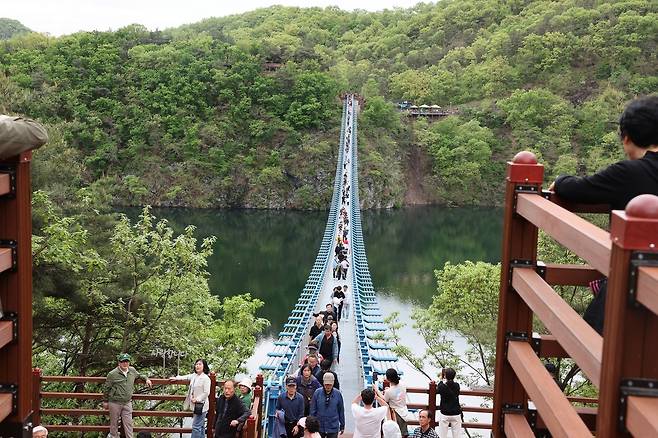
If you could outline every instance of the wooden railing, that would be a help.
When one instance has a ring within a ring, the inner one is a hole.
[[[413,387],[409,387],[405,390],[410,394],[410,399],[414,398],[413,394],[427,394],[427,401],[421,402],[411,402],[407,403],[407,408],[411,410],[416,410],[427,409],[432,426],[436,426],[436,414],[438,410],[439,403],[436,382],[430,381],[427,388]],[[469,396],[480,397],[490,399],[494,398],[494,392],[489,389],[482,389],[480,390],[460,390],[460,396]],[[484,406],[478,406],[462,405],[462,411],[466,413],[493,414],[493,408]],[[464,422],[462,426],[465,428],[480,429],[492,429],[492,424],[485,422]],[[568,400],[573,403],[592,404],[598,404],[597,398],[581,397],[568,397]],[[584,416],[591,416],[590,412],[592,408],[577,408],[582,410]],[[406,423],[410,425],[418,425],[418,421],[413,420]],[[385,380],[384,385],[385,388],[389,386],[389,382]]]
[[[605,232],[572,212],[608,212],[603,206],[585,206],[566,203],[542,191],[543,169],[530,152],[521,152],[508,164],[507,173],[497,347],[496,373],[493,416],[493,432],[494,436],[533,437],[533,428],[547,428],[553,436],[574,437],[596,436],[601,437],[634,436],[658,436],[658,247],[658,197],[642,196],[631,201],[625,211],[613,211],[611,217],[610,232]],[[555,292],[552,285],[586,285],[591,280],[608,276],[604,331],[601,337]],[[571,357],[599,391],[598,408],[576,407],[563,393],[540,361],[540,357]],[[537,260],[538,228],[584,260],[586,265],[545,265]],[[551,333],[538,341],[531,335],[535,315]],[[528,400],[533,402],[537,412],[530,411]]]
[[[42,376],[40,369],[34,369],[33,374],[33,382],[34,394],[32,398],[33,418],[34,424],[41,424],[42,416],[62,416],[75,418],[88,417],[109,417],[109,411],[101,408],[43,408],[42,400],[46,399],[75,400],[95,400],[99,402],[103,399],[103,394],[99,392],[88,392],[80,391],[74,392],[44,391],[44,384],[55,383],[90,384],[102,385],[107,380],[103,377],[60,376]],[[252,411],[249,417],[241,429],[241,437],[246,438],[255,438],[259,436],[261,419],[263,378],[260,374],[256,380],[256,385],[253,389]],[[67,432],[109,432],[109,424],[74,424],[68,422],[64,424],[45,424],[49,430]],[[210,373],[211,387],[207,420],[207,437],[212,438],[214,433],[217,387],[223,385],[223,382],[217,382],[214,373]],[[192,412],[177,410],[164,410],[146,409],[148,410],[133,410],[133,417],[183,418],[192,417]],[[157,394],[149,392],[133,394],[133,400],[147,400],[156,402],[171,401],[180,402],[180,407],[187,396],[179,394]],[[190,433],[192,428],[135,425],[134,430],[156,433]],[[152,378],[153,386],[189,385],[189,381],[174,381]]]
[[[27,152],[0,162],[0,303],[3,315],[0,319],[0,436],[21,436],[26,431],[31,434],[31,410],[32,380],[30,375],[32,355],[32,280],[31,237],[32,233],[30,168],[31,152]]]

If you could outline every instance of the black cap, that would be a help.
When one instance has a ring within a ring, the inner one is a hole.
[[[293,377],[290,377],[286,378],[286,386],[294,384],[295,386],[296,384],[296,379]]]

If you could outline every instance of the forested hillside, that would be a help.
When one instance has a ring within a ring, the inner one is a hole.
[[[23,33],[28,33],[32,31],[21,23],[19,21],[7,18],[0,18],[0,40],[9,39],[16,35]]]
[[[352,89],[367,97],[360,125],[362,199],[365,207],[402,205],[406,202],[439,202],[453,204],[489,204],[498,202],[505,160],[521,149],[535,150],[547,166],[547,179],[562,171],[592,171],[620,157],[614,123],[625,103],[633,97],[658,91],[658,3],[649,0],[601,1],[444,0],[437,3],[381,12],[347,12],[336,9],[274,7],[230,17],[208,19],[195,24],[155,33],[137,25],[110,32],[83,33],[57,38],[28,33],[0,44],[0,88],[4,110],[27,114],[48,122],[55,141],[37,155],[36,183],[64,199],[82,188],[115,204],[325,208],[329,201],[340,113],[339,92]],[[460,114],[439,122],[411,121],[397,112],[392,102],[402,100],[460,108]]]

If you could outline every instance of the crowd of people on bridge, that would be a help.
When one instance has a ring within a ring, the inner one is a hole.
[[[316,356],[308,356],[308,362],[303,364],[296,376],[288,376],[285,380],[285,391],[280,394],[277,400],[273,436],[277,438],[298,438],[318,433],[320,438],[336,438],[345,431],[346,411],[343,394],[338,386],[338,376],[329,367],[330,362],[325,359],[319,371],[313,372]],[[416,416],[407,409],[407,389],[401,382],[396,369],[387,369],[385,384],[382,392],[376,380],[371,388],[365,388],[352,400],[349,411],[354,421],[354,438],[406,438],[410,436],[408,422],[416,422]],[[431,417],[430,410],[424,408],[418,412],[418,427],[412,432],[412,438],[447,438],[450,431],[453,438],[462,437],[462,413],[459,401],[460,387],[454,380],[457,373],[451,368],[442,369],[441,381],[437,386],[437,392],[440,397],[438,421]],[[312,430],[307,430],[308,424],[312,424]]]

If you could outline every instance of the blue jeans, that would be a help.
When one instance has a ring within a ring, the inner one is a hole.
[[[204,430],[204,425],[207,414],[207,411],[199,415],[193,415],[192,431],[191,438],[204,438],[205,435]]]

